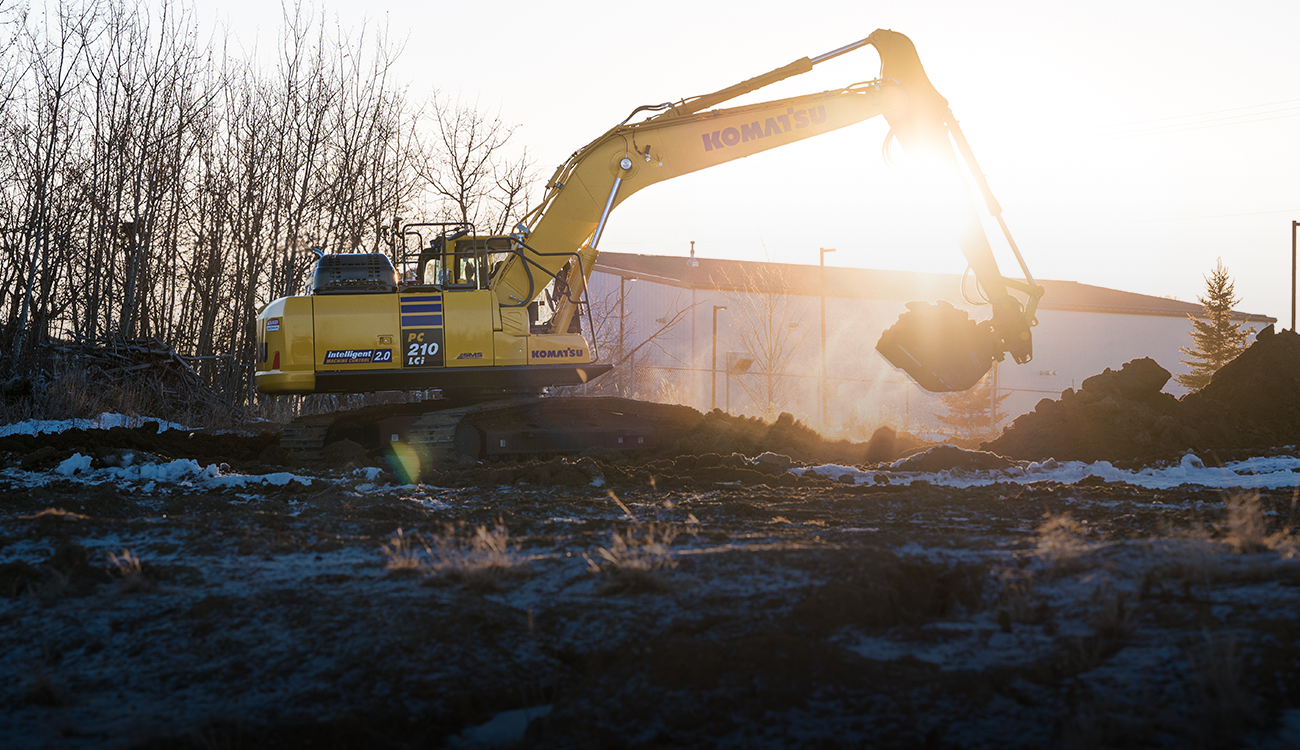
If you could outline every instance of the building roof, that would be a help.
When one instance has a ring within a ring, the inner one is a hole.
[[[601,252],[595,270],[629,278],[633,277],[686,288],[732,291],[751,289],[815,296],[823,293],[821,268],[817,266],[700,258],[697,265],[691,265],[685,257]],[[906,301],[946,299],[960,304],[963,277],[958,275],[887,270],[827,267],[824,292],[829,297]],[[1072,311],[1180,317],[1203,314],[1200,304],[1094,286],[1076,282],[1037,279],[1046,292],[1038,305],[1040,310]],[[1233,317],[1264,324],[1275,323],[1276,319],[1265,315],[1235,312]],[[965,289],[974,298],[975,288],[973,276],[965,278]]]

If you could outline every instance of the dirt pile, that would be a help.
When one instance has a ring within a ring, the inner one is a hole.
[[[738,453],[752,457],[768,452],[786,455],[801,461],[832,462],[860,464],[890,460],[921,446],[925,443],[911,434],[899,434],[887,427],[879,428],[866,443],[828,439],[787,413],[782,413],[774,422],[768,423],[759,418],[730,415],[716,409],[704,415],[701,423],[674,443],[670,453],[698,456],[716,453],[721,454]]]
[[[1300,443],[1300,335],[1286,331],[1270,335],[1262,334],[1244,353],[1222,368],[1205,388],[1180,400],[1161,391],[1171,374],[1150,358],[1129,361],[1118,372],[1109,369],[1084,381],[1080,390],[1066,389],[1059,400],[1042,399],[1033,411],[1017,418],[999,438],[981,446],[986,450],[1017,459],[1100,460],[1120,461],[1171,456],[1189,450],[1231,451]]]
[[[135,452],[154,455],[168,460],[192,459],[201,463],[226,463],[250,470],[277,458],[274,451],[267,451],[278,446],[279,432],[213,433],[200,431],[172,430],[159,431],[158,423],[148,422],[138,427],[115,427],[108,430],[68,430],[63,432],[39,434],[16,434],[0,437],[0,459],[28,470],[49,469],[78,453],[93,457],[96,467],[120,465],[124,453]]]
[[[1189,411],[1197,415],[1200,429],[1209,447],[1242,448],[1300,443],[1300,334],[1286,330],[1272,334],[1262,333],[1246,351],[1218,371],[1206,387],[1185,397],[1182,402]]]

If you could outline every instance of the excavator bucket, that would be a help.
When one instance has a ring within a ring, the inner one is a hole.
[[[991,369],[994,360],[1001,352],[991,325],[987,322],[978,323],[949,303],[909,302],[908,310],[882,336],[875,348],[892,364],[903,370],[925,389],[932,392],[962,391],[971,388]]]

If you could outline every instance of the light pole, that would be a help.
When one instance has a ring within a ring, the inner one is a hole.
[[[829,252],[835,252],[835,248],[819,248],[819,254],[821,282],[821,347],[820,354],[821,368],[819,385],[820,395],[820,424],[823,431],[827,430],[827,388],[826,331],[825,258],[825,254]]]
[[[620,276],[619,313],[619,335],[618,344],[619,355],[618,363],[621,367],[626,356],[625,327],[625,299],[626,295],[625,286],[626,282],[632,282],[637,281],[635,277]],[[628,394],[626,386],[627,378],[620,378],[620,395],[626,397]],[[623,372],[630,374],[631,366]]]
[[[712,335],[712,354],[711,377],[711,410],[716,409],[716,355],[717,333],[717,318],[719,310],[727,310],[726,306],[713,305]]]
[[[1300,227],[1300,221],[1293,221],[1292,270],[1291,278],[1292,282],[1291,297],[1291,328],[1292,332],[1296,332],[1296,301],[1297,291],[1296,287],[1297,265],[1297,228]]]

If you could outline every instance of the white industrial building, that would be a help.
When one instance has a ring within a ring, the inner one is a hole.
[[[945,412],[942,403],[889,364],[873,349],[878,338],[906,309],[906,302],[946,300],[983,320],[991,313],[963,300],[960,275],[840,268],[810,266],[601,252],[589,289],[598,353],[602,360],[624,363],[604,379],[627,395],[684,404],[706,411],[716,406],[734,414],[771,415],[770,396],[795,417],[831,433],[854,433],[886,422],[917,431],[938,427],[934,414]],[[1187,372],[1179,347],[1191,345],[1189,315],[1200,315],[1201,305],[1071,282],[1038,280],[1047,291],[1039,305],[1033,362],[1018,366],[1009,358],[995,368],[995,392],[1008,395],[998,411],[1008,420],[1031,409],[1043,398],[1057,398],[1065,388],[1078,388],[1083,379],[1136,358],[1151,357],[1173,374]],[[1276,321],[1268,316],[1240,314],[1256,330]],[[825,309],[826,380],[821,379],[823,302]],[[1165,390],[1179,396],[1185,392],[1172,378]],[[973,278],[965,279],[968,291],[974,288]],[[826,418],[822,419],[823,386]]]

